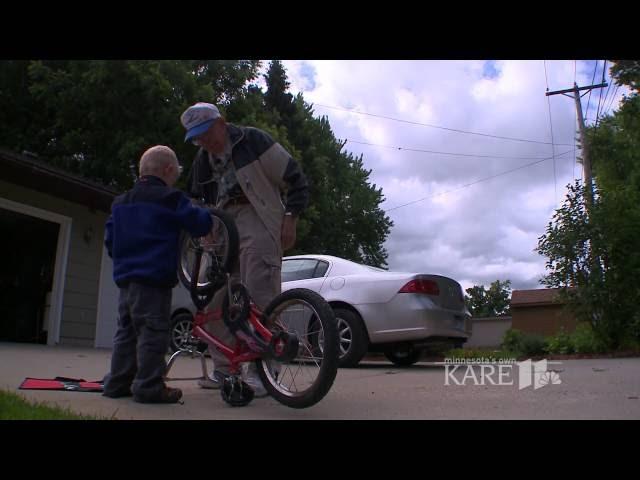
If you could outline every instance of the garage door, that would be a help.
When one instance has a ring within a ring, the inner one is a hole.
[[[117,320],[117,311],[119,290],[115,284],[112,277],[113,267],[112,260],[108,255],[106,248],[103,247],[103,251],[101,265],[101,272],[99,286],[97,319],[96,330],[95,347],[100,348],[112,348],[113,344],[113,338],[116,330]]]

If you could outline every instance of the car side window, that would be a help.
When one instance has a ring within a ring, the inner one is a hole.
[[[283,261],[281,274],[283,282],[316,278],[315,272],[318,262],[317,260],[309,259],[293,259],[289,260]]]
[[[329,264],[328,262],[320,261],[318,261],[315,270],[313,277],[314,278],[319,278],[324,276],[328,270]]]

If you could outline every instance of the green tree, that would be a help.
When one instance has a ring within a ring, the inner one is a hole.
[[[198,100],[223,101],[243,95],[247,82],[256,77],[258,62],[206,61],[101,61],[21,61],[0,64],[0,110],[4,127],[0,135],[0,144],[16,151],[28,150],[37,154],[44,160],[71,171],[121,189],[128,188],[134,180],[137,162],[144,150],[155,143],[171,145],[188,167],[193,155],[192,147],[184,144],[178,120],[184,108]]]
[[[596,200],[588,216],[585,210],[585,188],[577,183],[571,187],[563,206],[557,210],[544,235],[540,237],[537,251],[547,257],[547,274],[541,282],[549,287],[562,288],[561,293],[578,320],[589,323],[598,337],[608,348],[615,349],[621,346],[628,335],[632,334],[637,317],[638,286],[629,279],[640,278],[640,244],[637,239],[640,228],[640,212],[637,204],[629,201],[629,188],[611,190],[605,193],[596,189]]]
[[[503,282],[496,280],[490,284],[489,290],[483,285],[476,285],[466,289],[465,302],[471,313],[474,317],[489,317],[509,315],[510,311],[511,281],[507,280]]]
[[[276,123],[282,123],[291,135],[294,124],[293,118],[296,111],[296,106],[293,101],[293,96],[288,91],[290,84],[287,77],[285,68],[280,61],[275,60],[270,63],[270,67],[264,77],[267,85],[267,89],[264,95],[264,101],[266,109],[275,117]]]
[[[640,101],[637,90],[640,78],[640,69],[636,60],[614,63],[612,74],[619,85],[625,84],[636,90],[629,96],[624,98],[622,106],[615,114],[602,120],[597,127],[589,127],[587,131],[594,177],[596,183],[594,205],[587,214],[584,207],[585,190],[577,183],[572,186],[562,207],[557,210],[544,235],[540,237],[537,250],[547,257],[547,274],[541,282],[549,286],[562,288],[569,307],[579,320],[589,323],[600,340],[610,349],[620,348],[630,338],[640,338],[640,318],[637,307],[640,297],[640,288],[633,279],[640,278],[640,133]]]
[[[19,152],[26,150],[38,154],[41,159],[67,170],[121,189],[129,188],[135,179],[138,159],[145,149],[154,144],[164,144],[173,147],[188,172],[195,152],[193,146],[184,143],[178,118],[187,106],[197,101],[209,101],[217,104],[231,122],[263,129],[269,133],[300,162],[310,181],[311,193],[310,205],[298,221],[298,246],[288,254],[313,252],[331,254],[377,266],[386,266],[387,253],[383,244],[393,224],[380,208],[383,198],[382,189],[369,183],[371,171],[364,168],[363,159],[344,151],[344,143],[336,139],[327,118],[315,118],[311,107],[300,94],[294,97],[288,92],[289,84],[283,64],[273,61],[265,77],[268,89],[264,92],[254,84],[261,62],[241,60],[89,61],[0,61],[0,146]]]
[[[614,60],[611,69],[611,73],[618,85],[627,85],[637,91],[640,89],[640,61],[636,60]]]

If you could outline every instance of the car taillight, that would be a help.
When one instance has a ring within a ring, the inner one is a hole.
[[[429,280],[424,280],[416,279],[409,282],[400,289],[398,293],[419,293],[431,295],[439,295],[440,293],[438,285],[435,281]]]

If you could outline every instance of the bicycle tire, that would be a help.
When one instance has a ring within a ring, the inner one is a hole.
[[[238,261],[239,245],[239,234],[233,217],[229,214],[216,208],[208,207],[214,221],[213,229],[221,229],[222,231],[218,233],[226,237],[223,241],[226,245],[221,256],[216,256],[215,261],[220,271],[226,274],[231,272]],[[182,231],[179,238],[178,275],[180,281],[187,290],[191,291],[192,286],[191,281],[193,266],[188,263],[195,258],[189,258],[189,254],[194,252],[199,245],[199,241],[192,238],[188,232]],[[200,296],[207,296],[219,289],[221,285],[213,283],[210,278],[200,279],[199,277],[196,287],[196,293]],[[201,257],[208,258],[208,262],[214,262],[213,255],[209,252],[204,252]]]
[[[203,310],[212,300],[215,294],[215,289],[213,285],[210,287],[203,287],[199,290],[197,284],[197,279],[195,275],[191,275],[191,283],[189,287],[189,290],[192,301],[198,310]],[[201,262],[203,254],[202,248],[197,248],[195,251],[195,257],[192,272],[194,273],[200,271]]]
[[[324,398],[333,385],[337,373],[339,360],[338,343],[338,334],[336,325],[335,314],[327,302],[318,294],[308,289],[300,288],[286,291],[277,296],[263,312],[263,322],[267,322],[274,315],[290,304],[297,302],[308,305],[313,313],[311,318],[305,321],[306,336],[311,335],[308,329],[315,322],[320,324],[324,331],[324,344],[321,362],[317,376],[309,388],[301,392],[286,392],[281,384],[278,384],[277,379],[270,370],[271,359],[265,358],[256,361],[257,372],[265,388],[271,396],[284,405],[294,408],[307,408],[317,403]]]

